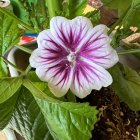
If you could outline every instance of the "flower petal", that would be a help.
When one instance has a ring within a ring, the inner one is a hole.
[[[86,47],[88,42],[95,41],[99,36],[103,34],[107,34],[107,31],[108,29],[106,25],[101,25],[103,24],[99,25],[98,25],[88,31],[87,35],[85,36],[84,37],[81,41],[79,45],[78,46],[78,50],[82,49]]]
[[[59,44],[65,48],[67,48],[73,51],[75,51],[76,48],[80,42],[85,36],[90,28],[91,29],[93,28],[92,24],[88,18],[84,17],[76,17],[75,19],[71,20],[65,19],[67,18],[59,17],[56,17],[52,18],[52,19],[50,23],[50,28],[51,32],[55,38],[58,44]]]
[[[60,49],[64,49],[62,45],[61,47],[61,45],[57,43],[56,38],[55,39],[50,30],[51,29],[46,29],[48,30],[45,30],[39,33],[39,34],[37,38],[38,47],[40,48],[44,48],[48,47],[48,43],[49,43],[54,47],[56,48],[54,49],[62,48]]]
[[[97,65],[91,61],[86,59],[81,59],[83,60],[77,60],[74,71],[74,76],[71,87],[70,88],[74,94],[80,98],[84,98],[85,97],[89,94],[91,93],[92,89],[99,90],[103,87],[105,87],[109,86],[112,82],[112,78],[110,74],[105,69],[98,65]]]
[[[68,53],[63,47],[55,42],[52,37],[51,34],[50,30],[46,30],[42,31],[39,35],[37,40],[38,42],[39,48],[34,51],[33,52],[29,60],[32,67],[36,68],[40,66],[45,65],[48,67],[54,66],[67,57]]]
[[[46,66],[39,67],[36,69],[36,73],[41,80],[49,82],[48,83],[48,85],[50,89],[55,96],[60,97],[66,94],[70,87],[72,81],[73,69],[71,68],[71,64],[67,61],[65,60],[61,62],[62,63],[56,64],[56,65],[52,67],[46,68]]]
[[[110,38],[105,34],[107,34],[107,30],[106,26],[102,25],[101,25],[94,27],[88,35],[88,37],[86,37],[85,42],[81,42],[84,44],[80,46],[81,48],[78,54],[83,57],[93,61],[95,63],[105,68],[109,68],[111,67],[118,62],[119,59],[117,53],[110,45]]]

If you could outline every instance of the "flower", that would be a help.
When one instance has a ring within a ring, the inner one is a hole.
[[[32,67],[36,68],[36,73],[41,80],[48,82],[48,85],[55,96],[60,97],[66,94],[69,89],[77,96],[80,98],[84,98],[91,93],[92,89],[99,90],[103,87],[109,86],[112,82],[112,78],[108,71],[104,70],[111,67],[118,62],[118,56],[116,52],[110,45],[110,39],[107,35],[107,27],[104,25],[98,25],[93,28],[92,24],[88,18],[84,17],[76,17],[75,19],[69,20],[63,17],[58,17],[51,18],[50,25],[50,29],[45,30],[40,33],[37,39],[38,47],[36,50],[34,50],[30,58],[30,63]]]

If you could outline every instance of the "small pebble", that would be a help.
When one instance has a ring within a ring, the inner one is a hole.
[[[130,134],[127,130],[126,133],[127,135],[131,135]]]
[[[107,132],[113,132],[113,129],[109,128],[107,128]]]
[[[120,116],[124,116],[124,113],[122,112],[120,112]]]
[[[137,120],[139,119],[135,118],[135,122],[139,121]]]
[[[107,123],[108,122],[111,120],[107,119]]]

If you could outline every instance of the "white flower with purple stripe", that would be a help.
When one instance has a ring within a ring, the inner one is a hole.
[[[89,19],[85,17],[77,17],[73,20],[69,20],[63,17],[54,17],[50,22],[50,29],[45,30],[40,33],[37,39],[38,45],[38,49],[34,50],[30,58],[30,63],[32,67],[36,68],[36,73],[41,80],[48,82],[48,86],[49,86],[53,94],[59,97],[63,96],[67,93],[69,89],[77,96],[81,98],[85,97],[91,93],[92,89],[99,90],[103,87],[109,86],[112,82],[112,77],[106,69],[111,67],[118,62],[118,56],[116,52],[110,45],[110,39],[107,35],[107,27],[104,25],[100,25],[93,27]]]

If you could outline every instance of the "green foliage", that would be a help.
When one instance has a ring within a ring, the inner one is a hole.
[[[8,78],[4,79],[1,79],[0,82],[0,104],[6,101],[7,100],[16,93],[19,88],[21,87],[22,83],[22,79],[20,78]]]
[[[117,95],[119,96],[121,100],[128,104],[128,105],[131,109],[135,111],[139,111],[140,109],[140,77],[138,73],[127,66],[124,66],[120,64],[117,65],[110,69],[111,74],[113,78],[113,82],[112,87]]]
[[[83,140],[85,140],[91,138],[91,131],[93,128],[97,120],[97,116],[96,116],[98,112],[95,108],[96,107],[91,107],[87,104],[69,103],[63,102],[57,99],[51,98],[53,97],[47,96],[51,93],[45,94],[47,95],[43,94],[44,86],[45,85],[42,85],[43,89],[41,90],[41,85],[37,86],[35,86],[35,83],[33,83],[30,81],[26,79],[25,81],[24,79],[24,85],[36,98],[37,102],[41,109],[45,118],[46,122],[48,125],[50,131],[54,139],[65,139],[63,140],[74,139],[72,140],[79,138],[80,135],[82,135]],[[49,92],[50,92],[49,89],[48,90],[46,86],[45,90]]]
[[[15,106],[15,105],[17,101],[18,94],[16,94],[14,95],[3,103],[0,104],[0,130],[4,129],[8,124],[12,116]]]
[[[82,134],[81,140],[89,140],[91,137],[91,131],[94,127],[94,125],[97,121],[97,114],[98,112],[95,107],[90,107],[87,103],[83,104],[76,103],[64,102],[65,99],[61,98],[59,99],[53,96],[48,87],[46,83],[42,82],[36,77],[35,73],[30,73],[26,78],[22,79],[22,77],[12,78],[1,79],[0,88],[0,102],[1,100],[0,109],[0,114],[4,114],[0,116],[0,128],[2,129],[10,122],[8,126],[15,130],[26,138],[26,140],[52,140],[52,136],[56,140],[60,139],[67,140],[77,140]]]
[[[7,15],[0,12],[0,73],[0,77],[6,77],[8,75],[8,71],[5,63],[4,63],[2,58],[1,57],[2,56],[13,46],[18,43],[20,38],[21,32],[22,31],[19,27],[18,24],[19,23],[12,18],[13,17],[8,17]]]
[[[139,17],[140,13],[140,1],[138,0],[127,0],[127,3],[126,1],[118,0],[102,0],[105,6],[109,7],[109,8],[118,10],[120,16],[127,11],[127,12],[123,18],[122,20],[124,27],[125,28],[129,28],[131,26],[135,26],[140,27],[140,15]]]
[[[135,26],[140,27],[140,23],[139,25],[140,21],[140,15],[139,17],[140,13],[140,1],[138,0],[133,0],[131,6],[131,7],[125,17],[123,21],[124,27],[126,28],[131,26]]]
[[[122,28],[124,29],[117,29],[115,35],[113,32],[112,36],[113,34],[113,38],[111,42],[111,46],[114,48],[117,48],[123,45],[122,43],[122,39],[126,38],[127,37],[133,33],[130,29],[126,29]],[[126,48],[126,47],[125,46],[125,48]]]
[[[7,16],[7,15],[0,12],[0,56],[3,56],[5,52],[11,48],[13,46],[18,43],[20,38],[21,32],[21,30],[18,25],[18,22],[11,18]]]
[[[100,11],[99,10],[95,10],[90,12],[89,12],[85,14],[86,17],[90,19],[93,25],[94,26],[98,25],[100,22]]]
[[[55,96],[53,96],[55,95],[51,93],[48,87],[48,84],[46,82],[42,82],[37,76],[34,71],[32,71],[27,75],[27,79],[28,79],[32,82],[33,86],[38,87],[38,90],[40,90],[44,93],[55,99],[59,99]],[[71,99],[74,103],[76,99],[75,98],[74,94],[73,93],[72,94],[70,90],[67,94],[67,95],[66,99],[64,95],[64,97],[60,97],[59,100],[63,101],[67,101],[67,98]],[[26,84],[25,85],[26,87]]]
[[[54,99],[43,92],[40,88],[43,87],[43,91],[44,89],[44,84],[42,81],[43,85],[41,85],[38,87],[32,82],[28,79],[24,79],[23,84],[35,97],[42,99],[47,99],[49,101],[53,101],[51,102],[55,101],[54,102],[58,100]],[[51,92],[49,90],[48,88],[48,92]]]
[[[48,19],[46,3],[45,0],[25,0],[27,1],[19,0],[11,0],[13,8],[15,15],[16,15],[22,20],[26,23],[31,24],[37,32],[38,31],[41,29],[44,29],[45,28],[45,24]]]
[[[34,98],[30,92],[24,87],[23,86],[19,92],[18,91],[19,96],[17,101],[16,102],[14,110],[12,116],[11,121],[10,119],[9,127],[15,130],[20,134],[27,140],[53,140],[50,134],[46,124],[45,121],[44,117]]]
[[[8,74],[8,72],[6,64],[4,63],[2,58],[0,58],[0,79],[2,77],[6,77]]]
[[[7,126],[13,129],[23,136],[26,140],[53,140],[49,132],[43,116],[42,113],[35,100],[31,93],[24,87],[22,87],[16,94],[6,101],[4,103],[0,104],[0,129],[2,129]]]
[[[33,82],[42,82],[35,73],[34,71],[30,71],[26,77],[28,79],[32,81]]]
[[[37,99],[37,101],[43,113],[51,133],[54,139],[59,140],[76,140],[80,138],[82,140],[89,140],[91,137],[91,130],[93,129],[94,125],[97,121],[97,116],[96,116],[98,112],[95,107],[89,107],[89,105],[87,104],[70,103],[66,102],[58,103],[50,103],[44,100],[41,100]]]
[[[83,14],[85,7],[86,9],[87,4],[87,0],[66,0],[65,3],[65,9],[64,10],[66,11],[66,15],[70,18],[72,19],[73,18],[77,16],[79,16]]]

